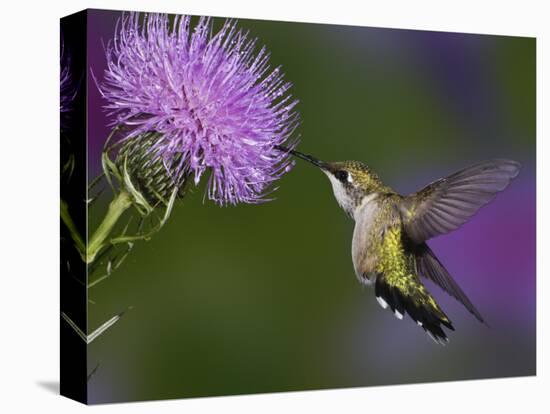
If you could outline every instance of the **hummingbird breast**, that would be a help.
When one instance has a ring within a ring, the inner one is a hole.
[[[377,193],[373,193],[365,197],[354,213],[355,225],[352,243],[352,258],[356,275],[360,282],[364,284],[371,285],[376,280],[378,259],[378,253],[382,244],[384,231],[389,226],[396,223],[399,219],[395,212],[392,200]]]
[[[369,285],[373,283],[375,279],[372,274],[374,270],[376,262],[375,250],[373,246],[376,231],[379,226],[379,221],[380,210],[377,198],[377,194],[373,194],[366,197],[359,207],[356,210],[354,215],[355,223],[355,227],[352,242],[352,258],[356,275],[360,282]]]

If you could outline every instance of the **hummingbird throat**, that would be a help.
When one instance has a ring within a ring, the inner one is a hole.
[[[352,182],[343,183],[334,176],[330,171],[322,170],[327,175],[332,186],[333,192],[338,204],[349,216],[353,218],[356,210],[363,203],[364,199],[370,197],[362,189],[356,186],[352,185]]]

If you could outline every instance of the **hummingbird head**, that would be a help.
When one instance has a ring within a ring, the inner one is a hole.
[[[312,156],[301,153],[295,150],[290,150],[279,146],[278,149],[288,152],[318,167],[326,174],[330,181],[332,186],[334,195],[339,205],[345,210],[347,214],[353,217],[356,208],[361,205],[364,198],[376,192],[383,192],[387,189],[376,174],[366,165],[362,162],[356,161],[327,162],[319,160]]]

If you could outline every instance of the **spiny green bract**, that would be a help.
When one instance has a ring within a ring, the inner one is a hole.
[[[179,198],[184,197],[186,176],[173,177],[168,174],[161,158],[157,156],[153,146],[157,139],[159,134],[151,133],[137,137],[132,140],[124,141],[116,157],[116,164],[120,171],[127,171],[132,184],[139,193],[152,205],[162,204],[167,205],[173,191],[177,189]]]

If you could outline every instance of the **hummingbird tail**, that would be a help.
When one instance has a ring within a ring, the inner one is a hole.
[[[448,338],[441,326],[454,330],[452,323],[444,313],[424,286],[415,274],[411,274],[397,278],[381,274],[376,278],[375,289],[375,295],[380,305],[384,308],[389,307],[400,320],[406,313],[437,343],[444,345],[448,342]]]

